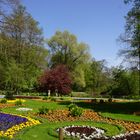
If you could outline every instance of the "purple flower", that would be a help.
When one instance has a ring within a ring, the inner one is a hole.
[[[5,131],[13,126],[23,123],[29,120],[26,120],[28,119],[19,116],[13,115],[2,113],[0,113],[0,131]]]

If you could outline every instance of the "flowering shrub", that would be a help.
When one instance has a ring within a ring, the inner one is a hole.
[[[12,136],[20,130],[26,127],[28,127],[34,125],[40,124],[41,123],[37,120],[31,119],[30,117],[26,117],[14,115],[2,113],[0,113],[0,136],[4,136],[12,138],[14,137]]]

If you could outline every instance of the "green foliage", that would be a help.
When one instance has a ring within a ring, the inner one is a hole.
[[[123,1],[127,4],[131,4],[131,9],[130,9],[125,17],[126,23],[125,27],[125,31],[124,34],[120,35],[120,41],[126,44],[127,44],[127,48],[124,48],[124,49],[120,51],[120,55],[124,55],[126,60],[131,63],[131,67],[135,67],[139,68],[140,60],[139,62],[140,52],[140,1],[138,0],[125,0]]]
[[[79,87],[81,88],[85,87],[84,70],[84,66],[88,61],[90,57],[88,47],[88,45],[84,43],[79,43],[77,40],[76,36],[72,34],[67,31],[62,32],[58,31],[56,31],[55,35],[51,37],[48,41],[48,44],[50,48],[51,56],[50,66],[53,67],[60,64],[63,64],[67,66],[72,74],[73,80],[74,85],[79,88]]]
[[[62,100],[62,101],[66,99],[63,97],[61,97],[60,100]]]
[[[41,99],[44,100],[50,100],[52,98],[49,96],[45,96]]]
[[[85,73],[84,68],[81,68],[84,66],[81,65],[79,65],[75,67],[73,73],[72,72],[73,82],[73,89],[78,91],[82,91],[83,89],[83,87],[84,89],[86,85],[85,78]]]
[[[68,107],[70,112],[70,115],[75,116],[79,116],[79,117],[83,114],[83,110],[80,106],[79,108],[76,104],[71,103]]]
[[[77,105],[72,103],[68,106],[70,112],[73,108],[77,107]]]
[[[96,99],[92,99],[91,102],[93,103],[97,103],[97,99],[95,98]]]
[[[112,98],[109,98],[108,101],[110,103],[112,103]]]
[[[105,101],[102,99],[100,99],[100,103],[103,104]]]
[[[3,104],[7,103],[7,99],[4,98],[0,100],[0,103],[4,103]]]
[[[6,93],[5,98],[10,100],[14,100],[15,99],[13,95],[13,92],[11,91],[6,91]]]
[[[47,65],[46,56],[48,55],[48,51],[43,47],[43,41],[42,32],[38,25],[38,22],[34,20],[30,14],[26,11],[25,7],[21,6],[22,5],[18,5],[10,11],[9,15],[0,15],[1,16],[3,16],[0,20],[2,20],[0,23],[0,55],[0,88],[4,90],[14,91],[14,93],[18,93],[22,91],[30,91],[36,85],[37,81],[37,78],[40,74],[43,67],[44,69]],[[14,30],[17,29],[19,30]]]
[[[67,31],[62,32],[58,31],[56,31],[55,35],[51,37],[52,38],[48,40],[48,44],[50,48],[51,53],[53,53],[52,56],[51,61],[53,66],[54,65],[63,64],[67,66],[72,70],[78,63],[82,64],[89,55],[88,50],[88,46],[86,44],[82,43],[78,43],[77,39],[75,35],[71,34]]]
[[[91,63],[88,64],[87,67],[85,74],[86,84],[86,91],[93,94],[91,95],[94,95],[94,93],[98,94],[104,92],[106,92],[106,94],[109,90],[109,88],[111,81],[109,69],[106,67],[106,63],[105,60],[99,61],[97,61],[93,59],[91,62]]]
[[[119,69],[115,69],[113,72],[114,82],[112,86],[112,95],[115,96],[134,96],[139,95],[140,91],[139,84],[140,80],[139,82],[140,75],[139,74],[139,70],[129,70]]]
[[[7,66],[7,71],[5,73],[5,83],[8,89],[9,87],[9,90],[14,91],[16,92],[14,93],[18,93],[23,87],[24,89],[25,84],[24,75],[24,71],[23,67],[19,64],[16,64],[16,62],[14,60],[10,62],[8,68]]]
[[[83,113],[83,109],[80,107],[76,107],[78,106],[74,107],[70,110],[70,115],[75,116],[73,117],[78,116],[80,117]]]
[[[20,100],[16,100],[18,101],[15,101],[15,105],[18,106],[20,106],[24,103]]]
[[[51,97],[51,101],[55,101],[54,102],[58,100],[54,97]]]
[[[42,107],[38,109],[38,113],[41,114],[47,114],[49,111],[50,110],[46,107],[42,106]]]

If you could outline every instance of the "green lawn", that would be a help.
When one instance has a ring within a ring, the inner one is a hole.
[[[92,109],[97,112],[99,112],[102,116],[115,119],[130,121],[135,122],[140,122],[140,116],[133,115],[134,112],[140,112],[140,102],[122,102],[118,103],[120,102],[108,103],[94,103],[90,104],[92,103],[81,102],[77,102],[76,104],[81,107],[85,108],[86,109]]]
[[[45,102],[30,100],[26,100],[26,102],[24,102],[25,107],[24,105],[23,107],[33,108],[32,109],[34,110],[31,112],[37,112],[40,107],[44,106],[50,109],[66,109],[68,104],[69,104],[71,103],[67,103],[62,105],[58,102]],[[17,108],[20,108],[18,107],[11,107],[7,108],[1,110],[6,113],[20,114],[24,115],[25,113],[21,111],[16,111]]]
[[[123,127],[118,126],[116,125],[112,125],[105,123],[100,123],[87,121],[85,122],[64,122],[54,123],[44,122],[44,123],[37,126],[35,126],[31,128],[27,128],[20,132],[15,138],[15,140],[17,139],[18,140],[30,140],[28,139],[33,140],[58,140],[58,133],[56,131],[57,128],[69,125],[86,125],[93,126],[104,129],[105,131],[106,129],[106,133],[104,133],[108,136],[112,136],[124,131]]]
[[[107,103],[109,102],[101,103],[91,103],[81,102],[77,102],[76,104],[81,107],[85,108],[86,109],[93,109],[94,111],[101,112],[117,113],[118,114],[134,114],[132,113],[139,111],[140,113],[140,102],[117,102]]]
[[[123,120],[135,122],[140,122],[140,116],[130,115],[126,114],[128,115],[124,114],[120,114],[110,113],[101,113],[100,112],[101,116],[110,118],[115,119]]]

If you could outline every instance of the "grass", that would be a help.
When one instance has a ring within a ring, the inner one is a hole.
[[[100,112],[101,116],[105,117],[109,117],[109,118],[122,120],[136,122],[140,122],[140,116],[130,115],[126,114],[128,115],[124,114],[120,114],[108,113],[101,113]]]
[[[111,136],[121,133],[119,132],[123,132],[125,130],[121,127],[116,125],[112,125],[105,123],[89,122],[91,121],[82,122],[78,121],[80,122],[65,122],[53,123],[45,122],[42,124],[31,128],[27,128],[19,133],[15,138],[15,140],[30,140],[28,139],[33,140],[31,139],[38,140],[47,140],[45,139],[52,140],[57,140],[58,138],[58,132],[57,134],[56,129],[62,127],[70,125],[86,125],[93,126],[104,129],[107,132],[105,133],[107,136]]]
[[[126,114],[133,114],[135,112],[140,111],[140,102],[117,102],[107,103],[109,102],[101,103],[95,103],[81,102],[77,102],[76,104],[81,107],[85,108],[86,109],[91,109],[97,112],[107,112],[111,113]]]
[[[25,101],[27,102],[24,102],[25,107],[30,108],[34,109],[33,110],[32,112],[36,112],[39,110],[37,109],[43,106],[46,107],[50,109],[66,109],[67,107],[67,105],[61,105],[57,102],[46,102],[36,101],[28,99],[28,100]],[[7,113],[20,114],[25,115],[25,112],[15,110],[20,107],[16,106],[18,107],[16,107],[11,107],[2,109],[3,112]]]
[[[72,97],[90,97],[90,95],[85,92],[73,92],[71,93]]]

